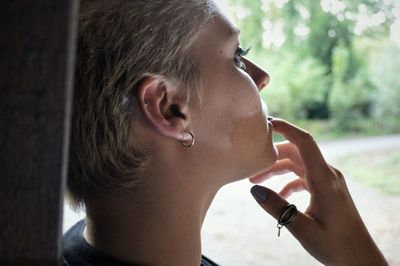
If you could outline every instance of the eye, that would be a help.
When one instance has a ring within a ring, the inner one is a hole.
[[[250,50],[250,48],[244,49],[242,47],[238,47],[235,52],[234,59],[235,62],[238,66],[240,68],[243,70],[246,70],[246,66],[244,62],[242,61],[242,57],[246,55],[247,55]]]

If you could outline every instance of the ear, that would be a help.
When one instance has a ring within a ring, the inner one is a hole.
[[[189,122],[188,104],[178,97],[177,88],[173,83],[160,76],[150,76],[144,78],[137,87],[138,93],[138,99],[140,108],[145,116],[148,120],[160,134],[181,141],[190,138],[186,132],[188,130]]]

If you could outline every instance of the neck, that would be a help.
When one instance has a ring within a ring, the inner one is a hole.
[[[100,204],[96,202],[96,206],[87,205],[87,226],[85,232],[85,237],[89,244],[105,253],[123,261],[148,265],[200,265],[201,251],[201,243],[200,234],[203,221],[210,204],[215,195],[217,189],[203,188],[197,184],[191,184],[187,179],[179,183],[180,178],[170,178],[158,176],[152,179],[151,187],[141,190],[134,200],[121,200]],[[190,180],[202,180],[190,177]],[[175,186],[170,183],[176,182]]]

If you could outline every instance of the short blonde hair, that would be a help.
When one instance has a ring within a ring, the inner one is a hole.
[[[210,20],[216,10],[214,3],[207,0],[83,0],[80,7],[78,42],[76,65],[69,174],[67,184],[67,197],[71,206],[75,209],[83,208],[88,199],[116,196],[121,193],[132,192],[140,183],[140,178],[149,163],[149,154],[131,137],[134,130],[131,122],[135,115],[135,101],[129,100],[136,85],[144,77],[150,75],[160,75],[175,81],[188,98],[192,92],[198,95],[201,78],[198,61],[190,49],[204,25]]]

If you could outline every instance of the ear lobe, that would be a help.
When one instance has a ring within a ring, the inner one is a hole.
[[[185,130],[189,124],[187,103],[181,100],[177,96],[177,88],[170,82],[159,76],[152,76],[148,77],[145,77],[138,86],[138,99],[140,108],[147,119],[154,127],[157,131],[163,135],[177,140],[181,140],[185,138]]]

